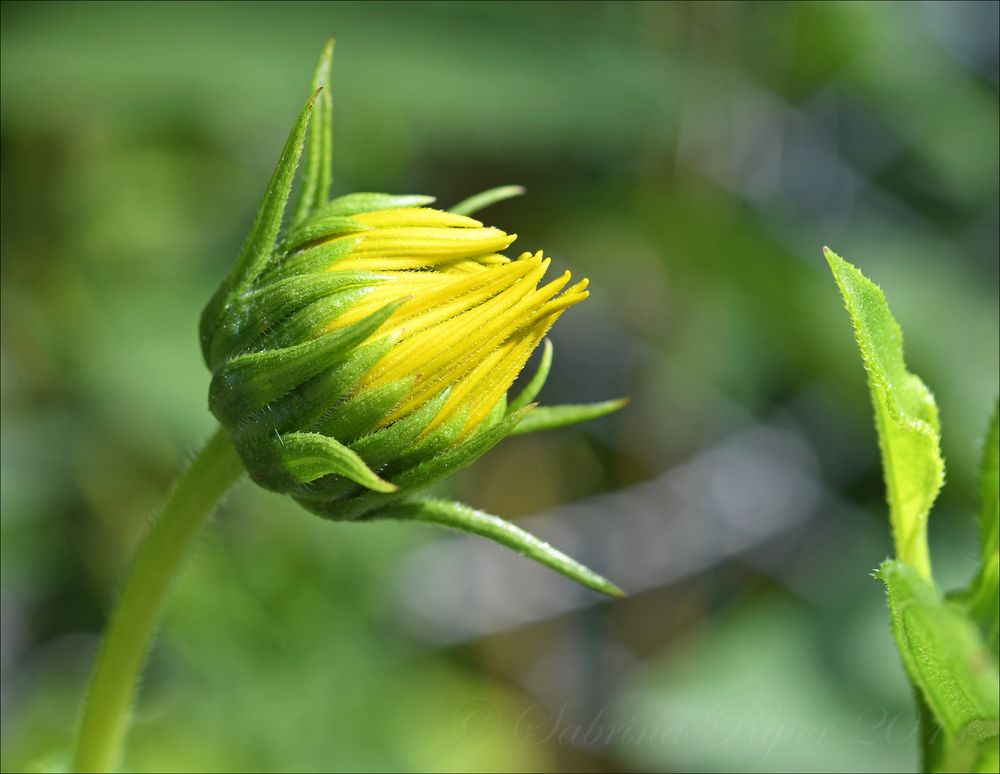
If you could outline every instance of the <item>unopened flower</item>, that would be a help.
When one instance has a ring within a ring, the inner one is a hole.
[[[572,284],[569,271],[546,280],[551,261],[540,252],[505,255],[517,237],[469,217],[477,208],[520,191],[506,188],[484,193],[449,211],[431,208],[432,197],[361,193],[329,199],[330,143],[329,48],[317,69],[314,94],[294,126],[241,256],[203,313],[201,331],[203,354],[211,371],[210,408],[228,431],[251,477],[265,488],[288,494],[317,514],[334,519],[396,517],[434,522],[485,535],[516,548],[595,588],[614,594],[615,587],[533,537],[502,520],[458,504],[414,497],[419,490],[478,457],[507,435],[580,421],[614,411],[622,402],[540,409],[533,402],[544,382],[552,356],[548,343],[537,375],[517,398],[508,401],[507,391],[558,316],[587,297],[587,279]],[[297,204],[285,228],[282,221],[308,128],[310,132],[306,172]]]

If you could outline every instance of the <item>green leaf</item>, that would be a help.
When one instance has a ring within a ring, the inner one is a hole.
[[[628,403],[628,398],[624,398],[588,404],[538,407],[528,414],[516,427],[511,434],[516,435],[557,428],[575,424],[604,416],[621,409]]]
[[[985,439],[980,477],[980,501],[979,528],[983,558],[997,553],[1000,534],[1000,463],[1000,400],[994,408],[993,418]]]
[[[987,651],[976,627],[952,604],[941,599],[934,586],[909,564],[887,559],[876,574],[886,585],[894,635],[907,672],[948,739],[946,757],[952,761],[948,768],[967,770],[979,760],[988,746],[994,744],[1000,730],[1000,678],[995,661]]]
[[[622,597],[625,593],[612,583],[556,549],[549,544],[505,520],[459,503],[434,499],[416,499],[397,502],[385,508],[367,514],[364,520],[385,519],[409,520],[440,525],[467,533],[484,537],[518,552],[587,587],[611,596]]]
[[[321,55],[313,77],[312,92],[320,92],[319,107],[315,112],[309,134],[309,145],[304,178],[299,196],[291,222],[294,226],[306,219],[311,210],[325,203],[328,197],[332,181],[332,102],[330,84],[330,76],[335,40],[331,37],[327,42]]]
[[[487,190],[466,199],[451,207],[449,211],[456,214],[468,216],[496,203],[525,194],[524,187],[516,185],[508,185]]]
[[[889,308],[883,292],[857,269],[825,247],[824,252],[841,292],[854,327],[855,335],[866,371],[873,404],[885,478],[892,530],[898,558],[914,567],[923,576],[929,579],[931,574],[926,531],[928,514],[943,483],[944,463],[940,451],[940,436],[937,409],[932,394],[917,376],[908,372],[904,363],[902,333]]]
[[[998,554],[998,521],[1000,517],[1000,425],[1000,403],[994,410],[993,418],[985,440],[980,477],[980,497],[979,526],[981,558],[978,572],[968,589],[958,598],[971,617],[978,622],[995,659],[1000,653],[998,642],[1000,627],[998,620],[998,608],[1000,604],[1000,558]]]
[[[553,345],[547,337],[544,341],[542,355],[537,370],[523,390],[507,407],[507,414],[519,410],[533,401],[541,390],[546,382],[551,366],[553,354]]]

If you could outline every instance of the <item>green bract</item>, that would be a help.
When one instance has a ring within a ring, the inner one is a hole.
[[[618,588],[511,524],[455,503],[417,499],[416,492],[472,461],[508,435],[580,422],[621,408],[623,401],[537,409],[533,401],[542,387],[552,359],[545,332],[565,310],[587,297],[587,280],[570,285],[568,272],[545,284],[542,279],[550,263],[540,252],[511,259],[502,253],[517,238],[468,216],[489,204],[523,192],[515,186],[479,193],[447,212],[431,208],[432,197],[358,192],[330,200],[332,138],[329,87],[331,45],[325,50],[314,78],[312,94],[289,136],[250,233],[234,265],[202,313],[200,331],[203,356],[212,375],[209,408],[228,432],[252,479],[265,488],[290,495],[312,512],[331,519],[405,518],[441,524],[488,537],[516,549],[593,588],[615,594]],[[546,341],[540,369],[519,397],[507,402],[507,390],[535,348]],[[287,207],[307,135],[309,148],[296,204]]]

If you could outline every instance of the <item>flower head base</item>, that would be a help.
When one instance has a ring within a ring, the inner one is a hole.
[[[594,588],[613,594],[615,587],[538,540],[495,517],[452,503],[413,499],[414,492],[473,460],[507,435],[580,421],[616,410],[622,401],[539,410],[531,403],[543,384],[552,356],[547,344],[539,372],[518,398],[508,403],[507,391],[551,326],[566,309],[588,297],[587,280],[571,284],[569,272],[545,282],[550,261],[540,253],[523,253],[513,260],[504,254],[517,237],[468,217],[477,207],[521,191],[497,188],[448,211],[430,208],[432,197],[354,193],[327,201],[330,176],[329,46],[313,80],[315,91],[291,133],[249,237],[235,265],[202,314],[202,350],[213,375],[209,398],[212,411],[229,432],[252,478],[267,489],[289,494],[318,515],[336,519],[391,517],[431,521],[486,535],[516,548]],[[309,155],[297,205],[284,231],[281,223],[311,119]]]

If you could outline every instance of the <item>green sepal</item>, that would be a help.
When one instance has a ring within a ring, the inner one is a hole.
[[[374,364],[390,350],[395,340],[388,336],[356,348],[339,364],[313,377],[281,397],[244,418],[234,432],[234,438],[238,444],[244,440],[262,435],[271,436],[295,430],[316,432],[336,438],[336,433],[327,432],[324,427],[331,414],[335,414],[340,403],[357,385]]]
[[[236,425],[249,414],[286,394],[292,389],[334,365],[372,333],[389,317],[403,301],[397,301],[384,307],[354,324],[300,344],[280,349],[242,355],[230,360],[217,371],[212,380],[209,393],[209,406],[215,416],[228,428]]]
[[[333,439],[316,433],[293,432],[274,438],[264,438],[239,450],[249,473],[256,482],[267,489],[283,493],[331,474],[345,477],[368,489],[379,492],[393,492],[397,487],[379,477],[356,452]]]
[[[214,371],[217,364],[213,358],[212,351],[212,344],[217,328],[223,319],[225,306],[230,293],[230,289],[224,280],[217,288],[202,311],[199,320],[199,341],[204,362],[210,371]]]
[[[507,409],[508,413],[515,411],[532,402],[543,388],[549,374],[553,357],[553,345],[547,337],[543,343],[543,348],[540,361],[535,373],[522,391],[514,400],[510,402]]]
[[[400,485],[408,488],[423,487],[463,467],[478,458],[506,436],[536,407],[531,405],[506,416],[500,423],[474,431],[466,440],[434,457],[398,474]]]
[[[199,326],[203,354],[208,363],[211,342],[221,313],[231,298],[238,295],[251,286],[270,261],[281,227],[282,220],[295,175],[312,109],[319,92],[314,92],[301,112],[287,139],[275,170],[269,183],[251,229],[231,270],[209,301],[202,313]]]
[[[371,292],[373,285],[349,287],[316,300],[287,317],[262,339],[263,347],[267,349],[277,349],[289,347],[296,343],[315,338],[323,334],[332,322],[355,305]]]
[[[550,406],[537,408],[529,414],[515,428],[511,434],[517,435],[563,427],[598,418],[619,410],[629,403],[628,397],[612,400],[587,404]]]
[[[395,458],[405,450],[429,424],[440,411],[451,389],[447,388],[433,399],[423,404],[414,411],[386,427],[382,428],[349,443],[350,447],[367,461],[370,466],[378,468]],[[339,481],[322,482],[307,492],[297,493],[306,500],[327,499],[335,500],[349,495],[352,486],[349,482]],[[378,417],[385,417],[387,410]]]
[[[330,38],[324,48],[314,73],[312,84],[312,91],[320,91],[319,106],[315,111],[309,133],[307,159],[305,165],[305,172],[298,199],[291,220],[293,227],[305,220],[311,210],[326,203],[332,183],[332,100],[330,92],[330,77],[334,45],[334,39]]]
[[[389,473],[402,492],[410,492],[429,485],[474,461],[506,436],[534,406],[530,405],[506,417],[496,425],[475,432],[465,441],[398,473]],[[375,495],[368,493],[347,500],[327,503],[303,503],[320,516],[337,520],[354,520],[397,495]]]
[[[589,588],[610,596],[621,597],[625,596],[624,592],[615,585],[534,535],[499,517],[456,502],[434,499],[404,499],[384,508],[366,514],[363,520],[389,519],[415,521],[439,525],[486,538],[511,549]]]
[[[363,345],[354,350],[345,361],[329,372],[320,375],[317,380],[324,379],[332,386],[326,387],[320,382],[311,382],[304,386],[304,395],[313,408],[300,418],[300,425],[310,430],[334,437],[346,443],[346,439],[335,432],[328,432],[329,427],[338,427],[335,419],[351,401],[350,396],[370,369],[395,345],[397,338],[391,334]],[[412,378],[402,379],[412,384]]]
[[[497,401],[479,425],[483,428],[493,426],[507,415],[507,397],[505,393]]]
[[[300,114],[286,141],[253,223],[233,266],[202,311],[198,326],[205,363],[209,362],[209,348],[221,315],[231,298],[238,295],[251,286],[270,261],[278,235],[281,231],[281,222],[292,186],[302,151],[302,144],[318,92],[314,92]]]
[[[237,298],[227,307],[213,336],[209,352],[211,370],[215,370],[221,362],[234,354],[248,351],[258,344],[265,333],[283,323],[289,316],[316,301],[348,288],[372,285],[383,280],[378,275],[360,272],[317,272],[309,274],[293,276],[278,280]]]
[[[976,627],[954,604],[942,600],[932,583],[921,576],[918,569],[902,561],[886,560],[876,574],[886,585],[894,635],[908,675],[918,689],[937,723],[947,737],[946,754],[953,761],[948,770],[970,770],[988,745],[995,745],[1000,728],[1000,679],[995,662],[988,653]]]
[[[423,404],[409,414],[386,427],[369,434],[351,443],[352,448],[376,466],[381,466],[398,456],[407,447],[413,443],[417,437],[439,413],[452,390],[448,387],[440,392],[437,396]]]
[[[241,292],[252,285],[270,258],[280,232],[282,220],[302,151],[306,129],[319,91],[315,91],[301,112],[287,140],[249,235],[226,282],[234,293]]]
[[[944,462],[941,455],[938,414],[933,395],[917,376],[907,371],[904,359],[902,330],[891,313],[884,292],[855,267],[824,247],[824,253],[842,295],[854,328],[856,341],[864,363],[873,404],[885,479],[891,524],[897,557],[915,567],[926,579],[931,577],[930,559],[927,543],[927,519],[944,479]]]
[[[468,216],[496,203],[525,194],[525,187],[517,185],[508,185],[490,189],[474,195],[454,205],[449,211],[456,214]]]
[[[327,414],[318,428],[320,432],[340,438],[344,443],[349,443],[372,430],[382,418],[395,408],[412,389],[416,378],[411,376],[402,378],[380,387],[362,392],[352,397],[334,411]]]
[[[431,432],[407,449],[403,450],[386,468],[388,475],[395,475],[430,459],[442,453],[456,443],[467,421],[469,410],[467,406],[460,409],[452,416]]]
[[[320,244],[287,254],[272,263],[263,276],[264,281],[273,282],[284,278],[307,274],[328,271],[339,260],[350,254],[360,241],[360,238],[339,240],[334,242]]]
[[[317,211],[315,215],[319,217],[332,216],[349,216],[361,213],[391,209],[428,206],[435,201],[435,197],[422,195],[395,195],[380,193],[357,192],[345,195],[332,200]]]
[[[289,232],[282,244],[284,251],[294,251],[314,242],[361,232],[371,231],[373,229],[347,217],[333,216],[313,217]]]

